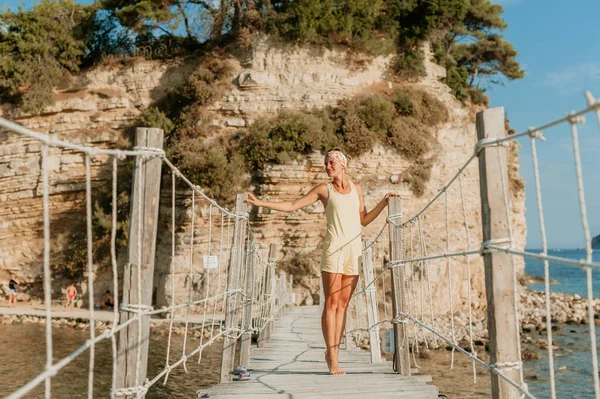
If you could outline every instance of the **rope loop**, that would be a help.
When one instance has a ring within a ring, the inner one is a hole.
[[[496,145],[496,139],[492,138],[483,138],[476,143],[475,148],[475,155],[478,156],[479,154],[484,148]]]
[[[538,139],[543,142],[547,141],[543,134],[541,130],[535,130],[535,129],[531,127],[528,129],[528,133],[530,137],[534,139]]]
[[[119,307],[119,311],[124,311],[132,313],[142,313],[148,311],[152,311],[155,309],[151,306],[147,305],[131,304],[127,304],[121,303]]]
[[[396,219],[402,218],[402,214],[400,211],[400,213],[389,215],[387,216],[386,220],[389,222],[391,222]]]
[[[392,260],[394,261],[389,261],[387,264],[387,269],[392,269],[398,267],[403,267],[406,265],[406,261],[404,260]]]
[[[573,112],[571,112],[567,114],[567,118],[569,122],[572,125],[580,124],[584,124],[585,122],[585,117],[586,116],[582,115],[575,116]]]
[[[495,246],[500,246],[507,249],[510,248],[512,243],[510,238],[500,238],[498,239],[494,239],[485,241],[481,243],[480,250],[480,255],[482,256],[485,254],[493,253],[498,251],[497,249],[489,248],[490,245]]]
[[[162,158],[165,154],[164,150],[160,148],[153,147],[139,146],[135,146],[132,148],[135,152],[136,151],[144,152],[144,154],[139,154],[140,156],[145,157],[150,157],[157,156]]]
[[[392,324],[406,324],[408,323],[408,319],[403,315],[399,315],[395,317],[390,321],[391,323]]]
[[[130,387],[116,389],[116,390],[112,391],[112,396],[119,397],[128,396],[143,397],[147,391],[149,389],[144,385],[140,386]]]
[[[87,154],[91,160],[95,159],[98,155],[98,148],[94,147],[88,147],[89,149],[87,153]]]
[[[522,362],[518,361],[516,362],[501,362],[491,363],[489,366],[494,373],[498,374],[499,371],[508,371],[516,369],[520,369],[522,365]]]
[[[249,219],[249,213],[247,212],[236,212],[235,214],[237,218],[242,219]]]
[[[508,147],[510,146],[510,142],[506,141],[502,141],[498,142],[497,139],[493,138],[483,138],[476,143],[474,152],[475,156],[479,156],[479,154],[484,148],[497,146],[504,147]]]

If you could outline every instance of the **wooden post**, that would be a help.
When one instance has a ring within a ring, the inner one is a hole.
[[[272,312],[272,300],[274,293],[273,288],[274,265],[276,258],[277,248],[276,244],[270,244],[268,259],[268,266],[265,272],[266,272],[264,294],[269,302],[266,306],[267,312],[266,310],[265,316],[270,319]],[[265,344],[269,339],[271,330],[272,322],[269,321],[259,333],[258,340],[258,347],[263,348]]]
[[[378,317],[378,307],[375,283],[367,288],[365,292],[368,326],[376,326],[369,330],[369,337],[371,357],[372,363],[380,363],[382,360],[381,356]],[[365,286],[374,280],[374,275],[372,257],[372,249],[370,248],[365,249],[368,245],[366,240],[363,240],[363,261],[362,263],[363,279]]]
[[[293,289],[293,276],[291,273],[289,276],[288,295],[288,301],[287,305],[291,306],[295,306],[295,295]]]
[[[127,307],[139,309],[152,304],[153,279],[159,203],[162,160],[158,157],[136,157],[134,161],[131,198],[127,263],[124,268],[122,300],[121,304]],[[118,337],[116,388],[130,388],[143,385],[146,380],[150,324],[148,316],[141,316],[142,337],[140,342],[138,332],[138,321],[133,322],[119,332]],[[136,147],[163,148],[163,130],[152,128],[136,128],[135,143]],[[126,322],[136,314],[123,309],[120,314],[120,325]],[[141,363],[137,374],[137,361]],[[138,271],[142,277],[138,281]]]
[[[269,307],[269,312],[268,333],[268,338],[270,339],[271,334],[274,328],[274,324],[276,308],[277,284],[276,268],[275,259],[276,254],[273,254],[273,258],[271,258],[271,252],[269,253],[270,273],[270,284]]]
[[[513,273],[510,254],[502,252],[493,252],[483,254],[484,261],[490,357],[490,364],[507,364],[505,369],[499,368],[507,377],[522,385],[519,368],[512,366],[519,364],[521,357],[518,351],[520,337],[516,317],[513,290]],[[509,182],[506,167],[500,168],[500,158],[505,161],[502,166],[506,166],[506,150],[502,148],[489,147],[483,149],[479,154],[480,188],[482,216],[483,241],[509,238],[509,227],[505,209],[502,181]],[[505,137],[505,121],[503,107],[497,107],[477,113],[476,122],[478,141],[485,138],[494,139]],[[521,397],[521,392],[494,373],[491,373],[492,395],[493,399],[509,399]]]
[[[395,366],[398,373],[404,376],[410,376],[410,358],[408,341],[406,335],[406,324],[394,323]],[[401,265],[391,268],[392,298],[392,305],[394,318],[401,312],[407,312],[408,310],[405,301],[405,266]],[[390,223],[389,225],[390,257],[390,261],[401,260],[402,256],[402,250],[401,229]],[[401,214],[401,199],[398,197],[390,197],[388,200],[388,216]],[[394,220],[399,223],[399,218]]]
[[[234,226],[234,234],[227,280],[227,291],[237,290],[241,288],[241,276],[243,263],[247,221],[242,219],[236,218]],[[224,334],[221,370],[221,383],[230,382],[232,375],[230,374],[234,367],[236,343],[237,339],[233,337],[234,333]],[[225,329],[229,330],[238,328],[241,312],[241,308],[239,304],[241,296],[238,292],[227,295],[226,300]],[[243,213],[247,211],[247,194],[238,194],[236,198],[236,202],[235,213]]]
[[[253,306],[254,290],[254,274],[255,248],[253,243],[250,243],[251,247],[248,249],[245,278],[245,284],[244,293],[245,293],[243,310],[242,325],[242,329],[247,329],[249,330],[244,332],[241,338],[240,349],[240,365],[249,365],[251,347]]]
[[[284,313],[285,306],[287,302],[287,279],[285,271],[279,271],[279,294],[277,297],[279,306],[278,309],[278,317],[282,317]]]

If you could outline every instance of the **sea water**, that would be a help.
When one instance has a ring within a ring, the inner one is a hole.
[[[557,398],[594,398],[592,360],[589,329],[588,325],[557,325],[558,330],[553,333],[554,344],[560,349],[554,351],[554,363]],[[587,298],[586,271],[578,268],[554,263],[549,263],[549,277],[559,283],[550,285],[551,292],[559,292],[579,295],[583,298]],[[531,393],[537,398],[550,398],[550,383],[548,355],[548,351],[539,349],[540,360],[524,362],[524,376]],[[586,259],[586,251],[582,249],[557,249],[548,251],[548,255],[575,260]],[[531,259],[526,259],[525,271],[532,276],[544,277],[544,266],[543,262]],[[593,294],[595,298],[600,298],[600,272],[592,272]],[[600,251],[593,251],[593,261],[600,263]],[[543,291],[544,284],[534,284],[528,288]],[[539,334],[535,333],[533,339],[546,339],[546,333]],[[538,250],[527,250],[531,252],[541,252]],[[599,329],[595,328],[596,336]]]

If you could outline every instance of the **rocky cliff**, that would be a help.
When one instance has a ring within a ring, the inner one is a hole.
[[[266,40],[254,46],[252,53],[234,59],[236,74],[233,89],[211,107],[216,116],[213,124],[222,127],[221,132],[231,132],[246,126],[258,116],[284,109],[307,109],[329,105],[356,94],[400,84],[387,81],[389,58],[378,58],[362,67],[348,67],[348,54],[341,50],[283,47]],[[128,65],[96,68],[81,75],[80,90],[58,93],[57,103],[37,117],[13,115],[5,106],[4,117],[13,116],[17,123],[70,141],[108,147],[122,146],[126,129],[146,107],[184,79],[188,66],[138,60]],[[472,153],[476,139],[473,112],[459,103],[439,80],[445,70],[427,61],[428,76],[414,85],[442,100],[450,112],[450,120],[438,129],[436,136],[438,144],[432,151],[437,159],[424,195],[417,199],[401,178],[410,164],[387,147],[377,146],[351,163],[350,175],[364,186],[366,207],[373,207],[386,192],[401,193],[404,217],[412,216],[427,203]],[[41,278],[42,222],[40,147],[34,141],[5,132],[0,132],[0,280],[5,280],[10,272],[23,282],[34,283]],[[324,231],[323,208],[317,205],[289,214],[261,211],[254,216],[254,228],[265,249],[271,241],[279,244],[278,260],[288,260],[297,255],[310,257],[318,252]],[[79,217],[84,196],[84,178],[83,157],[68,151],[53,149],[51,153],[51,228],[57,244]],[[255,180],[257,190],[264,199],[283,200],[295,198],[326,179],[320,154],[314,153],[301,161],[268,167]],[[166,224],[170,214],[170,190],[163,189],[156,261],[155,293],[158,306],[170,302],[171,236]],[[186,274],[189,267],[189,243],[191,214],[189,192],[178,186],[178,222],[175,263],[178,301],[187,296]],[[478,167],[475,161],[467,169],[463,179],[464,199],[471,248],[477,248],[481,239]],[[428,254],[446,249],[445,210],[444,201],[439,201],[420,219]],[[461,197],[456,184],[448,191],[450,250],[466,250]],[[443,261],[428,264],[436,314],[448,311],[448,265]],[[193,265],[200,281],[204,278],[200,254],[206,249],[209,206],[199,201],[196,205],[195,253]],[[318,264],[314,263],[312,269],[298,274],[296,290],[297,303],[311,303],[317,291]],[[513,192],[512,219],[516,247],[523,248],[525,243],[524,192]],[[464,258],[451,261],[454,306],[467,301],[467,277]],[[472,295],[476,308],[482,309],[485,298],[482,263],[477,256],[471,262]],[[105,179],[106,159],[99,157],[94,160],[92,174],[95,185]],[[384,236],[375,247],[376,269],[380,269],[388,247]],[[384,227],[384,215],[364,230],[364,239],[372,239]],[[97,293],[110,286],[109,271],[97,270]],[[417,234],[418,225],[413,225],[414,254],[420,253]],[[55,297],[59,296],[60,276],[56,276]],[[511,167],[518,168],[518,157],[513,156]],[[410,249],[410,240],[407,232],[405,248]]]

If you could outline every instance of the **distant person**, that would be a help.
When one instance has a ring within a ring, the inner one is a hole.
[[[66,311],[70,304],[71,311],[75,310],[74,309],[74,300],[77,296],[78,292],[73,283],[72,283],[67,287],[66,291],[67,301],[65,305],[65,309]]]
[[[11,276],[9,283],[9,300],[8,305],[10,308],[12,303],[12,307],[16,307],[16,287],[18,286],[18,282],[16,282]]]
[[[113,309],[114,307],[114,298],[112,294],[111,294],[109,290],[108,289],[105,293],[104,299],[96,304],[96,308],[102,309],[107,308]]]

